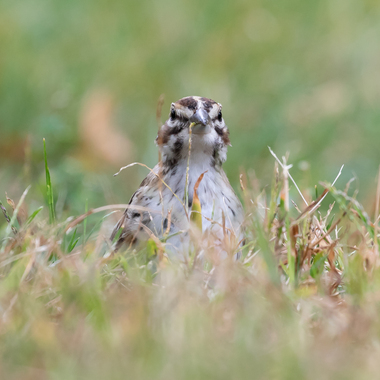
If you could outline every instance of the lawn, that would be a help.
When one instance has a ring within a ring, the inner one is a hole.
[[[28,215],[25,205],[30,201],[26,189],[18,205],[9,198],[7,207],[1,207],[8,222],[2,233],[0,260],[1,349],[0,364],[2,379],[158,378],[177,379],[309,378],[375,378],[378,371],[380,285],[377,218],[368,216],[348,183],[342,191],[329,183],[321,185],[326,190],[296,206],[289,190],[288,166],[275,163],[272,186],[264,191],[257,188],[257,180],[246,175],[241,176],[241,193],[246,209],[246,241],[239,259],[235,261],[236,246],[226,246],[230,255],[222,260],[196,238],[186,258],[182,259],[166,254],[164,241],[150,240],[142,248],[126,247],[115,254],[109,240],[110,218],[119,205],[107,205],[67,219],[56,219],[53,199],[54,187],[46,164],[46,204]],[[325,211],[320,211],[328,193],[334,200]],[[376,216],[380,208],[376,202]]]
[[[0,260],[0,379],[245,379],[328,379],[374,379],[379,372],[380,325],[379,321],[380,289],[378,226],[380,190],[379,185],[380,98],[378,37],[380,32],[380,2],[372,0],[260,1],[88,0],[66,1],[50,0],[0,0]],[[245,242],[240,259],[234,260],[238,247],[228,246],[229,257],[222,261],[206,248],[202,252],[197,239],[184,261],[167,254],[164,241],[153,240],[138,248],[129,247],[114,253],[109,237],[115,222],[148,170],[138,164],[113,177],[119,168],[136,161],[153,168],[159,157],[154,141],[158,128],[167,117],[171,103],[187,95],[203,95],[221,103],[232,142],[224,168],[246,211]],[[292,169],[283,168],[283,155]],[[267,146],[281,159],[279,163]]]

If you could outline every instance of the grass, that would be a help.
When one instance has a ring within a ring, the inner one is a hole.
[[[2,204],[8,226],[1,230],[2,248],[0,256],[0,376],[9,379],[117,379],[121,378],[142,379],[266,379],[375,378],[379,370],[380,325],[378,317],[380,305],[380,282],[378,240],[378,188],[375,215],[369,217],[348,184],[343,190],[326,183],[323,192],[310,199],[293,192],[295,187],[290,181],[289,167],[285,160],[275,163],[272,186],[263,190],[251,175],[241,175],[242,194],[246,210],[246,240],[241,259],[235,261],[232,247],[228,259],[222,260],[207,252],[203,261],[179,262],[158,251],[152,240],[142,249],[113,252],[108,240],[108,212],[126,205],[111,205],[92,210],[85,201],[85,215],[75,218],[51,220],[52,198],[46,197],[49,212],[46,216],[41,206],[16,222],[21,205],[29,202],[26,191],[11,216]],[[328,199],[334,200],[325,212],[320,206]],[[45,189],[47,196],[52,187],[50,178]],[[304,198],[305,205],[293,203]],[[45,154],[46,179],[48,170]]]

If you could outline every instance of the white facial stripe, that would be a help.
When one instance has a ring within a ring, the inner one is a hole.
[[[218,115],[222,108],[222,105],[219,103],[217,103],[210,99],[198,97],[199,96],[192,96],[194,97],[189,97],[181,99],[175,103],[172,103],[172,107],[176,112],[177,116],[186,118],[190,118],[194,113],[198,109],[205,109],[209,114],[211,119],[217,119]]]

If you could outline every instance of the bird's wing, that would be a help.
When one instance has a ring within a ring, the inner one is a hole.
[[[140,228],[142,224],[147,225],[150,220],[149,212],[142,212],[133,208],[133,206],[138,206],[143,207],[149,210],[153,204],[157,205],[160,201],[159,194],[159,185],[160,181],[158,177],[159,166],[158,164],[147,176],[142,182],[136,192],[132,196],[129,202],[130,207],[125,210],[122,217],[115,226],[110,237],[112,243],[121,228],[122,231],[115,247],[116,252],[124,243],[129,244],[136,242]]]

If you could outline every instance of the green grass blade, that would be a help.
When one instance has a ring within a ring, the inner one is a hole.
[[[77,227],[74,231],[74,232],[71,239],[68,247],[68,251],[69,253],[72,252],[72,251],[75,247],[79,240],[79,236],[77,239],[76,237],[77,231]]]
[[[43,206],[41,206],[31,214],[28,219],[26,223],[28,225],[30,224],[43,208]]]
[[[50,173],[47,162],[46,143],[44,137],[43,141],[44,147],[44,159],[45,163],[46,183],[46,193],[49,210],[49,220],[51,224],[55,222],[55,210],[53,193],[51,181]]]

